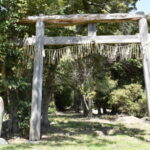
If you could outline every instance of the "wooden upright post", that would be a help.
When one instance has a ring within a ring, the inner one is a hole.
[[[44,48],[44,24],[42,20],[37,20],[36,25],[36,47],[35,51],[34,66],[33,78],[32,93],[32,106],[31,111],[30,128],[30,133],[29,137],[30,141],[36,141],[40,140],[41,116],[41,111],[42,93],[42,83],[43,65],[43,59],[42,52]]]
[[[88,36],[96,36],[96,24],[88,24]]]
[[[147,20],[146,18],[142,18],[141,20],[140,18],[139,24],[139,28],[141,43],[143,51],[144,56],[143,57],[143,63],[144,73],[145,83],[147,95],[148,112],[148,114],[149,118],[150,116],[150,42],[148,38],[148,25]]]

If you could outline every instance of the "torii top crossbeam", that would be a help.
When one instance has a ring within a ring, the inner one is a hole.
[[[145,19],[150,20],[150,14],[146,14],[140,13],[134,14],[120,13],[117,13],[113,14],[81,14],[63,15],[53,15],[45,16],[47,15],[34,16],[30,16],[19,21],[22,23],[34,23],[38,20],[42,20],[44,22],[54,26],[54,25],[59,26],[70,26],[80,24],[98,23],[103,22],[120,22],[135,21],[140,20],[142,18],[147,18]]]
[[[35,23],[39,20],[49,25],[49,26],[58,27],[69,26],[81,24],[90,24],[108,22],[122,22],[137,21],[143,18],[150,20],[150,14],[139,13],[135,14],[121,13],[116,13],[114,14],[82,14],[62,15],[53,15],[45,16],[47,15],[31,16],[27,17],[20,20],[20,23]],[[138,43],[140,42],[140,38],[138,35],[114,36],[105,36],[87,37],[92,35],[90,34],[87,35],[89,36],[83,37],[84,36],[77,37],[79,36],[71,37],[44,37],[44,45],[61,45],[78,44],[87,43],[93,41],[94,41],[97,43],[130,43],[132,40],[132,43]],[[30,38],[26,39],[26,43],[28,43],[28,45],[34,45],[35,43],[35,37]],[[96,30],[96,29],[97,28],[93,29],[89,25],[89,29],[93,31],[94,30]],[[96,33],[96,31],[95,31],[94,36]]]

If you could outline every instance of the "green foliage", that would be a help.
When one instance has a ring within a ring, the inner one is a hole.
[[[54,114],[57,110],[56,111],[56,106],[53,100],[52,102],[50,102],[48,110],[49,115],[50,114]]]
[[[109,104],[114,108],[116,112],[123,113],[130,115],[134,115],[140,117],[144,116],[146,113],[146,101],[145,92],[143,90],[141,85],[139,84],[129,84],[131,85],[127,85],[122,88],[114,90],[110,93],[110,99]]]
[[[101,81],[101,85],[98,89],[97,87],[96,95],[94,101],[95,107],[99,109],[101,108],[106,109],[106,108],[110,108],[109,103],[108,105],[109,99],[109,94],[113,89],[117,87],[117,81],[113,80],[108,76],[106,76],[108,75],[104,76],[104,79],[99,81],[100,83]]]
[[[62,90],[55,92],[55,100],[56,108],[60,111],[64,111],[68,109],[72,106],[73,101],[72,97],[72,93],[71,89],[67,88],[63,88]]]
[[[30,107],[31,91],[30,93],[31,85],[30,74],[29,72],[23,64],[23,59],[24,57],[22,52],[22,48],[17,45],[16,44],[16,43],[19,38],[23,38],[29,28],[25,26],[18,24],[19,19],[23,17],[27,11],[26,2],[27,1],[21,0],[4,0],[0,2],[0,36],[0,75],[1,73],[0,80],[0,94],[4,97],[5,107],[5,112],[9,114],[10,118],[8,118],[12,120],[12,123],[16,122],[17,130],[18,131],[24,135],[28,135],[29,125],[29,117],[30,110],[29,105]],[[13,129],[9,129],[12,131],[13,133]]]
[[[29,130],[30,120],[30,112],[31,104],[29,100],[24,100],[26,101],[19,101],[18,107],[19,109],[17,112],[17,113],[16,117],[17,115],[18,125],[19,131],[23,136],[27,136],[28,137]]]
[[[111,71],[113,79],[117,79],[118,81],[119,86],[121,86],[127,84],[133,83],[137,83],[137,82],[143,85],[144,83],[143,69],[142,60],[136,59],[128,59],[130,60],[119,62],[115,62],[111,69]]]

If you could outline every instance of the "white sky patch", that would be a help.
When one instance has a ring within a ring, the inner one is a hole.
[[[146,13],[150,13],[150,0],[139,0],[136,5],[137,9],[137,11],[142,11]]]

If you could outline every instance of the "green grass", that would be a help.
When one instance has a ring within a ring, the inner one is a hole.
[[[150,138],[150,126],[144,126],[144,124],[140,125],[134,124],[130,125],[118,124],[115,122],[107,122],[105,123],[98,119],[94,119],[90,120],[83,118],[79,115],[71,114],[73,113],[65,113],[67,114],[51,115],[50,114],[51,126],[51,127],[45,136],[42,138],[41,143],[37,144],[17,144],[5,146],[0,146],[0,150],[150,150],[150,142],[147,142],[146,138]],[[105,134],[103,136],[99,136],[95,134],[95,131],[101,131]],[[109,131],[112,130],[113,128],[114,132],[110,134]]]

